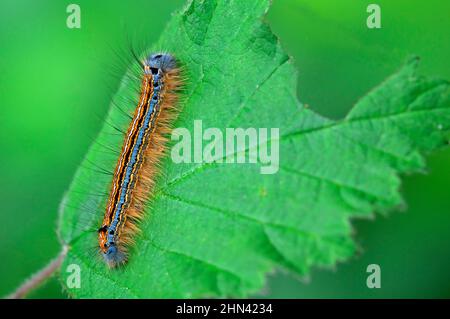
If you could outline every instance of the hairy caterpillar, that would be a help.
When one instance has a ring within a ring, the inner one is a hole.
[[[98,240],[101,252],[105,260],[111,268],[125,263],[127,259],[127,247],[133,240],[133,236],[138,230],[137,223],[143,216],[145,206],[150,197],[157,173],[157,167],[164,153],[167,140],[166,136],[170,131],[170,124],[176,115],[177,92],[181,86],[180,71],[174,57],[169,54],[158,53],[149,55],[141,64],[142,68],[142,78],[140,96],[135,111],[128,128],[114,173],[102,225],[98,230]]]

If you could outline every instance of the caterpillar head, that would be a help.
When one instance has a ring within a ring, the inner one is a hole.
[[[151,55],[146,59],[144,64],[145,70],[145,71],[148,75],[149,73],[156,74],[161,70],[164,73],[172,70],[177,67],[176,66],[176,61],[174,57],[172,55],[164,53],[156,53]]]

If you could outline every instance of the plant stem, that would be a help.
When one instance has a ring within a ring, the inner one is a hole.
[[[68,251],[68,246],[64,245],[61,251],[58,256],[54,259],[46,266],[27,280],[19,287],[12,293],[5,298],[12,299],[19,299],[23,298],[31,291],[35,289],[42,283],[52,275],[60,266],[66,255]]]

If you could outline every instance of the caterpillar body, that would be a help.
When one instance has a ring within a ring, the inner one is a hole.
[[[170,126],[177,114],[177,93],[181,87],[180,70],[174,57],[169,54],[158,53],[150,55],[141,63],[142,69],[142,79],[139,99],[124,139],[123,145],[114,172],[109,195],[102,224],[98,231],[98,240],[101,252],[107,264],[112,268],[125,263],[128,258],[128,246],[133,242],[133,238],[138,229],[138,222],[142,219],[146,205],[149,201],[158,171],[158,165],[164,155],[167,140],[167,136],[170,132]]]

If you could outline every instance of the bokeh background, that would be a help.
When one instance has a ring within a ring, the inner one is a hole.
[[[158,38],[172,12],[183,5],[184,0],[92,1],[73,1],[81,6],[81,29],[67,29],[66,24],[68,1],[2,0],[0,6],[0,226],[0,296],[4,296],[58,253],[59,245],[55,231],[58,205],[76,169],[100,127],[111,98],[127,65],[120,62],[120,52],[127,48],[127,37],[137,43],[151,43]],[[447,60],[450,55],[450,42],[448,37],[450,2],[438,0],[340,0],[275,0],[266,18],[299,69],[298,97],[320,113],[335,119],[342,118],[358,98],[393,72],[413,53],[422,57],[421,73],[450,79],[450,68]],[[312,298],[331,297],[389,298],[405,297],[450,298],[450,148],[436,152],[428,157],[429,170],[426,174],[404,176],[402,190],[408,204],[406,209],[368,221],[354,221],[355,238],[362,249],[354,258],[331,269],[315,269],[306,281],[278,272],[270,276],[264,292],[256,297]],[[370,30],[366,27],[366,6],[374,1],[382,8],[382,29]],[[366,266],[372,263],[380,264],[382,272],[382,288],[373,290],[366,288]],[[65,298],[57,280],[53,279],[29,296],[37,298]]]

